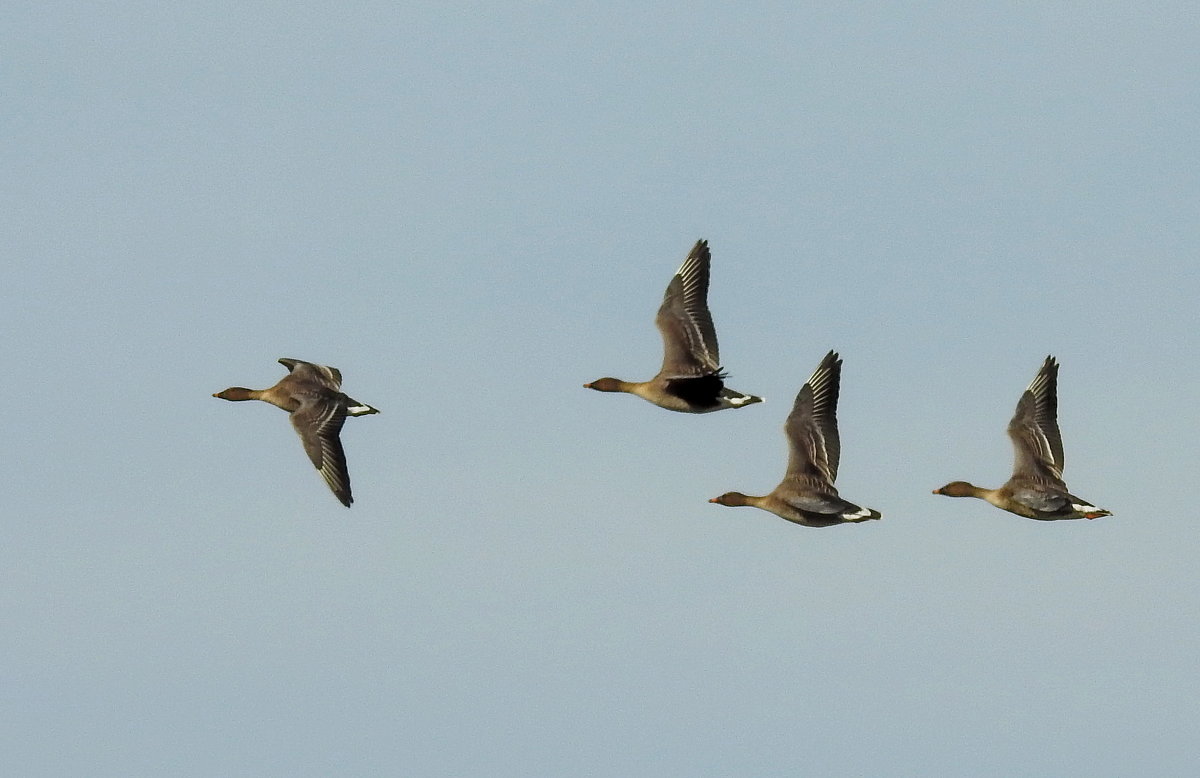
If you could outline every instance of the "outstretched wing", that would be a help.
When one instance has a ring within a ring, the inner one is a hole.
[[[831,487],[836,479],[840,457],[840,439],[837,426],[836,413],[840,389],[841,359],[831,350],[824,358],[797,395],[793,408],[785,424],[785,432],[789,442],[790,450],[787,478],[811,478],[816,475],[824,482],[824,486]]]
[[[717,372],[720,368],[718,343],[707,301],[709,281],[710,254],[706,240],[700,240],[696,244],[669,284],[655,320],[664,341],[664,357],[661,374],[668,377],[691,377]]]
[[[1008,427],[1008,433],[1014,445],[1014,478],[1023,477],[1045,480],[1061,485],[1064,460],[1062,442],[1057,420],[1057,375],[1059,366],[1052,356],[1048,356],[1038,373],[1022,395]]]
[[[310,459],[336,497],[348,508],[353,501],[345,454],[339,438],[346,416],[346,407],[337,395],[313,394],[303,397],[301,407],[291,414],[292,422]]]

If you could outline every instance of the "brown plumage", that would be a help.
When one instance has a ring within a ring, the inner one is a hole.
[[[349,475],[340,435],[346,416],[357,416],[378,413],[378,409],[359,403],[340,391],[342,376],[338,369],[283,357],[279,362],[288,368],[289,374],[272,387],[261,390],[232,387],[212,395],[217,398],[233,401],[261,400],[287,411],[309,457],[339,501],[348,508],[353,502]]]
[[[860,507],[841,498],[834,486],[840,459],[840,440],[836,417],[840,389],[841,359],[831,350],[800,390],[785,424],[785,431],[789,444],[789,458],[785,477],[772,492],[763,496],[746,495],[739,492],[729,492],[709,501],[730,507],[753,506],[773,513],[789,521],[809,527],[822,527],[881,518],[879,511]]]
[[[1053,356],[1048,356],[1036,376],[1023,393],[1008,427],[1008,432],[1014,447],[1014,463],[1012,477],[998,489],[982,488],[964,481],[954,481],[932,493],[953,497],[974,497],[982,499],[1003,510],[1028,518],[1041,520],[1090,519],[1111,515],[1110,511],[1099,508],[1069,493],[1061,475],[1065,461],[1061,436],[1057,420],[1057,379],[1059,366]]]
[[[717,338],[707,303],[709,280],[710,254],[707,242],[700,239],[669,283],[656,318],[656,324],[663,339],[664,351],[662,366],[658,374],[646,382],[631,382],[606,376],[583,386],[597,391],[630,393],[668,410],[691,413],[704,413],[761,402],[762,398],[744,394],[724,387],[725,374],[720,365]]]

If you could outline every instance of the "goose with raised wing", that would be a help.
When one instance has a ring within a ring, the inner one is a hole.
[[[836,417],[839,396],[842,361],[835,352],[829,351],[798,394],[784,427],[789,445],[789,458],[785,477],[771,493],[761,496],[746,495],[740,492],[729,492],[708,501],[731,507],[752,506],[771,512],[791,522],[810,527],[823,527],[882,518],[880,512],[851,503],[840,497],[834,484],[838,471],[840,456],[840,440]]]
[[[1011,478],[997,490],[979,487],[965,481],[954,481],[932,492],[936,494],[952,497],[973,497],[982,499],[1001,509],[1023,517],[1040,520],[1091,519],[1112,515],[1110,511],[1095,506],[1069,493],[1062,476],[1064,462],[1063,445],[1057,419],[1057,381],[1059,365],[1053,356],[1047,356],[1038,373],[1023,393],[1008,427],[1008,432],[1014,447],[1014,465]]]
[[[707,302],[711,258],[707,241],[699,240],[670,282],[656,317],[656,323],[663,339],[664,355],[660,372],[648,381],[634,382],[608,377],[587,383],[583,387],[603,392],[620,392],[633,394],[667,410],[690,413],[705,413],[731,408],[738,408],[763,401],[760,397],[744,394],[725,387],[724,381],[727,377],[720,364],[717,337]]]

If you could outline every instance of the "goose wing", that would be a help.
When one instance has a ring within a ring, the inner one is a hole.
[[[664,357],[661,374],[667,377],[691,377],[716,373],[720,370],[718,342],[707,302],[709,279],[710,254],[706,240],[699,240],[669,283],[656,317],[656,323],[664,341]]]
[[[1008,433],[1014,445],[1013,479],[1024,477],[1061,485],[1064,462],[1063,446],[1057,420],[1057,376],[1059,364],[1049,355],[1036,376],[1023,393],[1008,427]]]
[[[837,426],[836,413],[840,389],[840,376],[842,360],[831,350],[823,359],[812,375],[800,390],[785,424],[785,432],[789,442],[790,451],[787,474],[789,479],[812,479],[815,475],[827,488],[831,488],[837,476],[840,457],[840,439]]]
[[[300,380],[309,380],[335,390],[339,389],[342,382],[342,376],[339,369],[290,358],[280,358],[278,362],[288,368],[293,377]]]
[[[302,397],[301,407],[291,414],[292,424],[300,437],[306,453],[336,497],[348,508],[353,501],[347,465],[340,435],[347,413],[342,397],[331,393],[309,393]]]

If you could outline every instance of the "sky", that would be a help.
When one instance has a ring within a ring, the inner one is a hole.
[[[7,775],[210,776],[1195,775],[1200,734],[1200,591],[1194,506],[1200,226],[1198,13],[1191,3],[448,3],[157,3],[11,3],[1,12],[0,315],[6,482],[0,559],[0,766]],[[580,386],[601,376],[649,379],[662,357],[653,317],[671,275],[699,237],[712,246],[711,306],[731,387],[767,400],[740,410],[689,416]],[[729,490],[766,494],[786,466],[783,421],[799,388],[829,348],[842,354],[840,492],[884,514],[881,521],[816,530],[706,500]],[[1036,522],[930,491],[956,478],[996,487],[1011,471],[1007,419],[1047,353],[1060,359],[1059,410],[1071,490],[1115,514],[1097,521]],[[280,356],[339,367],[347,393],[383,413],[348,420],[343,433],[356,501],[348,511],[330,494],[278,409],[211,398],[228,385],[267,387],[283,375]]]

